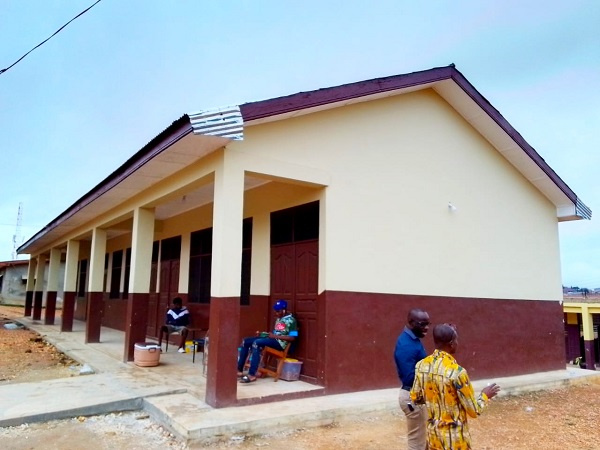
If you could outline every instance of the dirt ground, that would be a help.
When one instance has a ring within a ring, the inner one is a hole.
[[[22,308],[14,308],[0,307],[0,385],[44,380],[74,376],[78,374],[81,366],[75,361],[58,351],[35,332],[24,328],[8,329],[4,325],[17,325],[9,318],[14,316],[17,311],[22,314]]]
[[[187,446],[141,411],[122,413],[0,428],[0,448],[10,450],[41,449],[73,450],[128,449],[228,449],[284,448],[288,450],[315,450],[341,448],[348,450],[406,449],[403,414],[396,411],[368,415],[315,429],[298,429],[266,436],[254,437],[237,436],[225,442],[201,446]],[[495,398],[480,419],[470,421],[474,448],[486,450],[540,449],[549,450],[587,450],[600,449],[600,382],[521,395]],[[0,305],[0,384],[15,384],[61,377],[78,376],[79,365],[58,351],[30,330],[6,330],[3,325],[22,314],[22,309],[9,309]]]

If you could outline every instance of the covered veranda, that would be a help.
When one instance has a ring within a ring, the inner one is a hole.
[[[177,353],[177,345],[169,346],[169,352],[161,352],[159,365],[154,367],[139,367],[132,361],[124,362],[122,357],[125,340],[125,332],[102,326],[100,343],[85,343],[85,321],[73,320],[73,330],[69,332],[61,332],[61,319],[59,311],[54,325],[46,325],[43,320],[35,320],[15,314],[15,319],[27,327],[37,332],[63,352],[80,363],[89,365],[95,373],[126,373],[136,377],[143,377],[151,374],[165,379],[165,384],[180,386],[182,392],[186,392],[203,403],[206,393],[206,370],[203,370],[203,353],[196,354],[195,362],[193,362],[193,353]],[[298,380],[290,381],[281,380],[274,382],[273,378],[258,378],[257,382],[246,385],[240,384],[237,390],[237,405],[244,405],[323,395],[325,388]],[[231,375],[235,376],[235,362],[232,361]]]
[[[567,359],[571,359],[578,353],[584,353],[576,355],[582,357],[588,370],[596,370],[596,364],[600,352],[598,350],[598,333],[593,329],[596,327],[595,323],[600,317],[600,301],[591,299],[588,301],[582,301],[566,300],[563,304],[563,311],[565,315],[565,327],[566,341]],[[580,330],[583,330],[583,348],[580,352]]]

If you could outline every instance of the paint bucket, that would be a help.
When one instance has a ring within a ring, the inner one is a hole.
[[[159,365],[160,353],[161,349],[158,345],[151,343],[136,343],[134,346],[134,364],[141,367],[151,367]]]

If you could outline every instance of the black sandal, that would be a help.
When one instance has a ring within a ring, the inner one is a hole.
[[[249,377],[251,376],[245,375],[241,377],[240,382],[241,383],[247,384],[248,383],[255,382],[257,378],[256,377],[252,379],[252,378]]]

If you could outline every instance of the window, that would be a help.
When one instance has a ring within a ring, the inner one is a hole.
[[[191,233],[190,254],[189,272],[188,299],[189,303],[210,303],[211,279],[212,249],[212,227],[208,229],[197,231]]]
[[[152,293],[156,293],[157,291],[158,260],[159,256],[160,242],[154,240],[152,249],[151,268],[151,274],[149,292]]]
[[[103,292],[108,292],[108,286],[107,282],[108,278],[109,256],[109,253],[105,253],[104,266],[104,270],[103,285],[102,283],[103,288]]]
[[[317,201],[295,207],[282,210],[271,213],[271,245],[276,245],[318,239],[319,235],[319,202]]]
[[[129,282],[130,278],[131,258],[131,248],[127,248],[126,251],[125,271],[124,275],[123,298],[123,299],[127,299],[128,297]]]
[[[112,257],[111,278],[109,298],[114,299],[119,298],[121,277],[122,270],[123,250],[120,250],[113,252]]]
[[[243,220],[243,231],[242,254],[241,281],[240,304],[243,305],[250,305],[251,271],[252,229],[253,223],[252,218],[248,218]]]
[[[78,279],[78,283],[77,296],[81,297],[85,296],[86,290],[86,282],[88,266],[88,261],[89,260],[86,259],[79,261]]]
[[[211,293],[212,238],[213,236],[212,228],[198,231],[191,233],[189,274],[188,299],[189,303],[210,303]],[[248,218],[243,221],[241,276],[240,304],[245,305],[250,305],[251,263],[252,229],[252,218]]]
[[[178,260],[180,259],[181,247],[181,236],[177,236],[172,238],[166,239],[161,241],[161,253],[160,257],[161,261]]]

